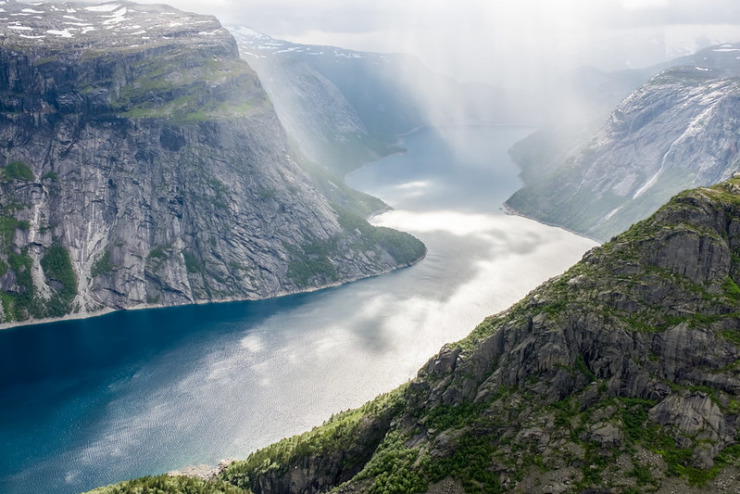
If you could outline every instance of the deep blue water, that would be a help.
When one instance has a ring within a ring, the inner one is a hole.
[[[396,209],[375,219],[379,223],[412,232],[425,242],[429,250],[426,260],[413,267],[335,288],[266,301],[217,304],[113,313],[96,318],[16,328],[0,332],[0,492],[10,494],[45,492],[73,493],[137,476],[160,473],[194,464],[214,464],[224,457],[243,457],[256,448],[321,423],[333,413],[357,405],[414,377],[416,370],[445,343],[465,336],[484,316],[504,309],[545,279],[566,269],[594,242],[526,219],[501,214],[501,203],[518,187],[517,168],[510,162],[506,150],[529,132],[524,128],[466,127],[440,130],[424,129],[403,140],[410,152],[367,165],[347,178],[351,185],[383,198]]]

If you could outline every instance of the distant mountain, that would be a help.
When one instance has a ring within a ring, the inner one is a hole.
[[[740,85],[737,78],[740,73],[740,44],[716,46],[673,62],[670,67],[654,77],[620,103],[600,130],[583,142],[556,139],[557,133],[539,134],[512,150],[514,157],[520,163],[525,186],[506,202],[509,207],[528,216],[601,239],[606,239],[653,212],[672,195],[685,188],[710,184],[727,178],[740,169],[738,150],[740,143]],[[561,142],[569,142],[570,148],[564,148]]]
[[[417,59],[409,55],[367,53],[326,46],[303,45],[275,39],[245,27],[235,26],[229,28],[239,43],[241,55],[258,73],[289,135],[295,139],[308,158],[341,174],[363,163],[398,150],[398,137],[421,126],[438,124],[449,125],[464,123],[527,123],[522,113],[517,111],[507,92],[481,84],[463,84],[429,70]]]
[[[415,262],[425,254],[423,244],[409,235],[372,227],[355,213],[366,213],[383,205],[302,169],[256,73],[239,57],[235,40],[213,17],[190,14],[165,6],[115,1],[97,4],[3,2],[0,27],[0,322],[96,313],[103,310],[238,299],[255,299],[314,289],[380,273]],[[331,200],[318,190],[331,190]]]
[[[93,491],[99,494],[156,486],[173,493],[190,481],[206,492],[299,493],[328,492],[347,493],[384,492],[423,493],[517,492],[530,493],[739,492],[740,456],[740,316],[740,179],[679,194],[652,216],[606,244],[591,251],[567,273],[546,282],[508,310],[485,319],[465,340],[446,346],[422,368],[412,382],[357,409],[340,414],[307,433],[281,441],[225,468],[213,482],[164,477],[141,479]]]

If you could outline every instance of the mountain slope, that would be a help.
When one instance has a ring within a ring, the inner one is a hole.
[[[342,446],[331,448],[331,443],[362,444],[357,438],[375,430],[377,449],[340,492],[424,492],[427,485],[443,482],[457,492],[579,492],[588,488],[611,487],[617,492],[706,481],[728,465],[736,465],[740,380],[738,365],[740,354],[740,289],[740,180],[710,189],[697,190],[678,196],[652,218],[590,253],[567,273],[544,284],[512,308],[483,322],[466,340],[443,348],[407,387],[375,402],[375,410],[357,419],[350,413],[311,433],[276,446],[226,470],[221,477],[258,492],[308,492],[296,479],[327,486],[344,479],[324,475],[331,465],[353,463]],[[273,453],[279,460],[262,461]]]
[[[675,66],[664,71],[627,97],[614,111],[602,128],[581,148],[564,156],[542,156],[523,160],[525,186],[507,201],[508,206],[523,214],[601,239],[606,239],[653,212],[670,197],[682,189],[710,184],[727,178],[740,167],[738,156],[740,117],[738,110],[740,63],[737,45],[722,45],[677,61]]]
[[[410,383],[355,410],[339,414],[320,427],[261,450],[223,470],[217,479],[254,493],[365,492],[516,492],[539,493],[586,492],[737,492],[740,485],[740,287],[740,180],[731,180],[720,185],[681,193],[651,217],[601,247],[595,248],[566,273],[543,284],[510,309],[485,320],[465,340],[443,347]],[[122,492],[124,484],[95,492]]]
[[[397,138],[421,126],[438,124],[447,125],[475,122],[516,124],[525,121],[509,100],[505,91],[481,84],[463,84],[433,72],[411,55],[368,53],[326,46],[303,45],[276,39],[242,26],[229,26],[238,42],[241,55],[260,76],[288,133],[296,140],[308,158],[341,175],[361,164],[398,151]]]
[[[292,150],[272,106],[255,73],[239,57],[235,41],[214,18],[185,13],[168,7],[111,2],[102,4],[5,4],[0,37],[0,275],[3,322],[140,306],[270,297],[334,284],[376,274],[413,263],[424,255],[423,244],[409,235],[372,227],[351,211],[363,210],[346,191],[308,176],[291,156]],[[334,189],[333,201],[346,203],[344,207],[335,206],[318,189]]]

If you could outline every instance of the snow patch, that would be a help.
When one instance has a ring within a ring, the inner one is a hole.
[[[601,223],[605,222],[612,218],[616,213],[622,209],[622,206],[619,206],[608,213],[601,221]]]
[[[740,52],[740,49],[736,48],[720,48],[712,50],[714,52]]]
[[[660,176],[665,170],[668,157],[674,150],[678,146],[688,139],[696,136],[705,126],[708,119],[715,107],[719,102],[716,98],[716,91],[702,98],[702,103],[706,104],[715,99],[708,107],[695,118],[691,122],[684,132],[676,140],[672,142],[669,148],[663,156],[661,161],[661,165],[658,171],[634,194],[633,199],[635,199],[655,184]]]
[[[708,68],[699,67],[695,67],[696,70],[706,72],[710,71],[710,69]]]
[[[49,34],[54,35],[65,38],[70,38],[74,36],[70,31],[70,29],[66,29],[61,31],[57,30],[47,30],[46,33]]]
[[[29,8],[25,8],[20,11],[22,12],[32,14],[41,14],[45,12],[43,11],[39,11]]]
[[[125,20],[125,16],[127,12],[127,10],[125,7],[120,9],[113,12],[109,19],[103,22],[104,25],[112,25],[121,23]]]
[[[9,28],[7,29],[19,30],[26,31],[30,31],[34,30],[30,27],[23,26],[19,25],[12,25],[7,27]]]
[[[46,37],[45,35],[40,35],[36,36],[32,35],[28,35],[20,34],[20,37],[28,39],[42,39]]]
[[[111,12],[116,10],[120,8],[120,4],[116,3],[111,3],[109,4],[105,4],[87,7],[85,7],[85,10],[93,12]],[[68,12],[72,11],[70,9]]]

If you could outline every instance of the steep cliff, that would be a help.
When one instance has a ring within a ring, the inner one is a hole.
[[[606,244],[591,251],[569,271],[545,283],[508,310],[485,319],[465,340],[446,346],[420,370],[415,380],[357,410],[342,413],[310,432],[286,439],[226,468],[208,488],[232,485],[253,493],[380,492],[426,493],[499,492],[554,493],[577,492],[738,492],[740,484],[740,179],[679,194],[652,216]],[[126,483],[95,492],[125,492]]]
[[[207,301],[263,298],[325,286],[377,274],[415,262],[424,254],[424,246],[410,235],[371,227],[353,212],[362,209],[345,189],[308,176],[292,157],[288,140],[255,73],[239,58],[236,43],[214,18],[185,13],[168,7],[109,1],[103,4],[6,4],[0,24],[0,283],[3,322],[148,305],[169,305]],[[334,201],[347,203],[344,207],[334,206],[318,189],[334,189]]]
[[[525,186],[506,202],[511,208],[526,215],[604,240],[652,213],[674,194],[686,188],[711,184],[727,178],[740,167],[738,156],[740,113],[738,109],[740,64],[737,54],[740,45],[721,45],[679,60],[631,94],[616,108],[602,128],[577,150],[554,146],[543,148],[539,156],[525,156],[522,162]]]
[[[485,320],[463,341],[444,347],[408,385],[367,405],[362,413],[350,412],[305,435],[284,441],[229,467],[220,478],[256,492],[323,492],[349,479],[336,492],[692,492],[734,492],[738,490],[740,387],[740,288],[740,179],[719,186],[682,193],[649,219],[584,256],[583,260],[563,275],[545,283],[509,310]],[[348,446],[366,443],[367,463]],[[361,442],[371,430],[374,441]]]

